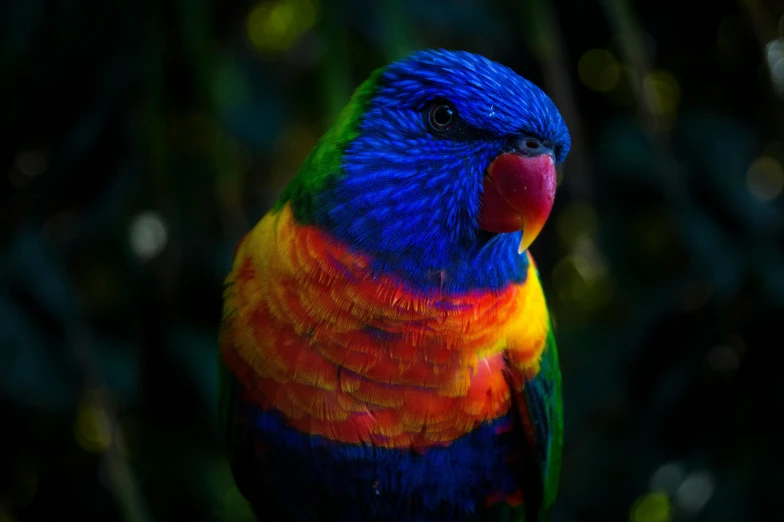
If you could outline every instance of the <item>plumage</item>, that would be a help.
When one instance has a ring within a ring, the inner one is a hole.
[[[557,351],[536,266],[528,252],[518,253],[521,232],[491,233],[478,227],[488,166],[525,136],[547,146],[555,161],[562,161],[569,149],[568,131],[552,102],[538,88],[497,63],[465,52],[421,51],[377,71],[360,86],[331,129],[322,138],[274,207],[239,243],[226,284],[221,341],[221,410],[232,467],[241,492],[251,501],[260,520],[302,521],[401,520],[545,520],[557,488],[562,436],[562,415]],[[443,100],[451,109],[448,132],[433,126],[432,110]]]

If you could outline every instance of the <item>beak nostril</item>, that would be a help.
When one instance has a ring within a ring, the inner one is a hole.
[[[514,146],[517,152],[526,156],[535,157],[542,154],[547,154],[554,155],[553,143],[549,140],[539,138],[531,136],[523,136],[518,139]]]

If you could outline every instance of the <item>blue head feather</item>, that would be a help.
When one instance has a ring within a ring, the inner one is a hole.
[[[491,161],[523,136],[533,136],[553,143],[557,163],[566,158],[570,145],[569,133],[557,108],[543,91],[508,68],[483,57],[463,51],[421,50],[383,69],[354,139],[343,148],[342,174],[317,196],[315,220],[342,240],[376,258],[377,270],[395,273],[414,286],[425,290],[437,288],[455,291],[504,288],[508,283],[525,280],[527,257],[516,253],[522,233],[490,234],[479,229],[478,222],[485,173]],[[428,123],[428,108],[435,100],[447,100],[456,110],[461,132],[442,135],[433,132]]]

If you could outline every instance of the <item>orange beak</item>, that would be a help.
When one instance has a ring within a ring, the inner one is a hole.
[[[529,247],[542,229],[553,207],[556,188],[556,174],[553,156],[547,153],[534,156],[527,156],[515,153],[503,153],[494,160],[489,167],[484,183],[484,192],[479,221],[480,228],[487,231],[501,233],[523,230],[522,240],[518,250],[520,254]]]

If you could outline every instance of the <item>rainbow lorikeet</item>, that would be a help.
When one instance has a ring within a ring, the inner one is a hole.
[[[235,480],[261,521],[546,521],[556,493],[562,444],[561,387],[557,351],[537,270],[527,249],[551,212],[555,191],[555,165],[564,159],[570,147],[569,131],[554,104],[541,90],[506,67],[468,52],[419,51],[376,71],[358,87],[332,127],[323,135],[275,206],[239,243],[226,284],[221,342],[221,411]]]

